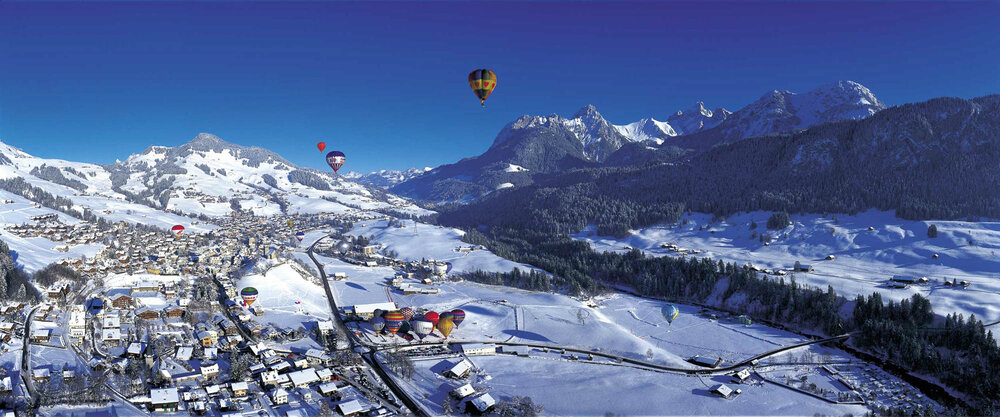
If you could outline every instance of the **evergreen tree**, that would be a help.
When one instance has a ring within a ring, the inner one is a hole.
[[[927,234],[928,238],[934,238],[938,237],[938,231],[936,225],[932,224],[928,227]]]

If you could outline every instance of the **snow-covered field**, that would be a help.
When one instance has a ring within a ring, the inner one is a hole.
[[[289,264],[283,264],[270,269],[264,274],[250,275],[240,279],[238,283],[238,288],[253,287],[258,289],[259,295],[252,307],[264,309],[264,316],[255,318],[255,320],[266,323],[271,323],[281,328],[294,329],[300,326],[307,327],[306,323],[330,319],[330,309],[323,289],[318,285],[308,281],[304,278]]]
[[[480,250],[468,252],[459,252],[457,248],[472,246],[460,240],[465,233],[461,230],[421,223],[414,225],[414,221],[403,221],[404,228],[390,227],[387,220],[371,220],[356,223],[349,235],[373,236],[375,242],[383,244],[385,249],[396,252],[398,259],[419,261],[423,258],[451,262],[453,266],[452,273],[467,272],[479,270],[487,271],[508,272],[515,268],[519,268],[523,271],[535,268],[501,258],[486,250]]]
[[[956,312],[974,314],[985,321],[1000,320],[1000,229],[1000,222],[928,221],[909,221],[895,218],[892,212],[870,211],[853,216],[792,215],[793,225],[780,230],[767,230],[765,226],[770,212],[757,212],[731,216],[722,222],[710,223],[711,215],[697,214],[682,217],[689,223],[681,226],[663,225],[642,229],[623,239],[595,235],[593,227],[586,229],[573,237],[588,242],[598,251],[623,251],[626,245],[655,256],[680,256],[659,246],[665,243],[675,244],[682,248],[701,250],[705,253],[687,256],[704,256],[742,264],[749,263],[768,269],[791,269],[796,261],[814,266],[814,273],[795,272],[797,282],[824,288],[829,285],[847,297],[878,292],[896,301],[918,293],[930,299],[937,314]],[[929,283],[901,289],[887,288],[886,283],[894,274],[929,278]],[[944,279],[970,282],[969,288],[944,286]],[[774,240],[767,247],[752,234],[770,233]],[[938,238],[927,238],[927,228],[932,224],[938,228]],[[827,255],[835,255],[835,260],[826,260]],[[754,230],[750,228],[751,222],[758,224]]]
[[[412,381],[403,381],[425,409],[437,414],[441,414],[441,403],[449,391],[466,382],[483,387],[496,399],[508,398],[516,395],[532,397],[534,402],[543,406],[545,415],[568,416],[602,416],[607,414],[651,416],[656,415],[690,416],[701,415],[825,415],[865,414],[867,407],[856,405],[836,405],[774,385],[733,385],[743,390],[742,394],[730,399],[724,399],[711,393],[710,388],[720,383],[731,384],[728,376],[702,377],[654,372],[625,367],[571,361],[514,357],[507,355],[470,357],[470,361],[485,373],[472,376],[460,382],[440,376],[441,360],[421,360],[415,362],[417,372]]]

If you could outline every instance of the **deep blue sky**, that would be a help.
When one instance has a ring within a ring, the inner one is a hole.
[[[804,91],[835,80],[848,79],[863,83],[889,105],[943,96],[973,97],[1000,92],[1000,3],[648,3],[252,3],[0,3],[0,140],[38,156],[108,164],[152,145],[179,145],[206,131],[235,143],[268,147],[301,165],[324,168],[323,156],[313,147],[319,139],[348,154],[347,170],[361,171],[440,165],[483,152],[503,125],[523,114],[570,114],[592,102],[610,122],[621,124],[652,116],[660,119],[701,99],[711,108],[737,109],[773,89]],[[483,110],[465,82],[468,72],[481,66],[497,71],[500,84]]]

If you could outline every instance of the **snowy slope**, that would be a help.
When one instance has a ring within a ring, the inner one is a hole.
[[[852,216],[792,215],[793,225],[779,231],[768,231],[764,226],[771,213],[757,212],[733,216],[720,223],[710,224],[711,215],[699,214],[684,217],[689,223],[682,226],[657,226],[639,230],[623,240],[593,235],[591,228],[573,237],[589,242],[596,250],[621,251],[627,245],[655,256],[679,256],[659,246],[664,243],[672,243],[684,248],[705,251],[698,255],[743,264],[750,263],[766,269],[790,269],[796,261],[813,265],[815,272],[794,272],[797,282],[824,288],[829,284],[839,293],[850,298],[860,294],[868,295],[878,290],[886,298],[900,300],[917,293],[929,298],[937,314],[955,313],[973,314],[987,322],[1000,320],[1000,271],[997,261],[1000,250],[1000,222],[908,221],[895,218],[892,212],[871,211]],[[905,289],[889,289],[885,282],[896,274],[930,278],[928,284],[911,286]],[[945,279],[971,282],[967,289],[944,286]],[[775,240],[766,247],[753,233],[770,233]],[[932,240],[926,236],[929,224],[935,224],[940,234]],[[835,255],[835,260],[826,260],[827,255]],[[759,226],[750,230],[751,221]]]

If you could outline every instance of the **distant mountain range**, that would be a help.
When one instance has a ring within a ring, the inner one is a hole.
[[[365,174],[350,172],[343,175],[346,178],[362,184],[386,188],[408,180],[431,171],[434,168],[426,167],[422,169],[416,168],[412,168],[405,170],[381,170]]]
[[[688,110],[678,111],[662,121],[650,118],[624,125],[614,125],[605,120],[594,106],[586,106],[568,119],[557,115],[543,116],[523,116],[503,128],[487,151],[481,155],[464,159],[456,163],[441,166],[426,174],[411,178],[391,186],[390,190],[400,195],[433,202],[469,202],[500,189],[529,185],[539,175],[603,166],[627,166],[678,161],[717,146],[749,138],[793,132],[824,123],[840,120],[859,120],[886,108],[866,87],[852,81],[840,81],[800,94],[784,91],[769,92],[756,101],[735,112],[724,109],[708,110],[701,101]],[[512,164],[526,169],[514,172],[507,169]]]
[[[897,216],[909,219],[937,219],[1000,218],[1000,109],[1000,94],[973,99],[943,98],[889,108],[863,119],[864,112],[837,110],[833,115],[860,117],[821,124],[802,131],[719,142],[707,150],[690,153],[677,163],[659,163],[612,167],[601,166],[536,177],[531,185],[491,193],[468,205],[444,209],[440,219],[447,224],[471,227],[520,225],[527,229],[574,233],[590,222],[597,223],[603,234],[624,234],[627,230],[667,220],[680,209],[722,215],[759,210],[822,213],[854,213],[870,209],[895,210]],[[712,139],[723,137],[724,129],[748,124],[730,124],[740,111],[715,127],[687,138],[719,131]]]
[[[202,133],[189,142],[177,147],[152,146],[140,153],[113,164],[103,165],[38,158],[0,142],[0,182],[4,190],[35,201],[41,199],[29,187],[35,187],[52,196],[43,198],[50,201],[60,197],[70,202],[65,204],[98,216],[125,211],[148,212],[149,208],[190,217],[219,216],[226,215],[238,209],[261,215],[302,212],[340,212],[359,209],[425,212],[406,200],[387,193],[381,189],[361,184],[328,172],[299,167],[274,152],[262,148],[242,146],[226,142],[211,134]]]

